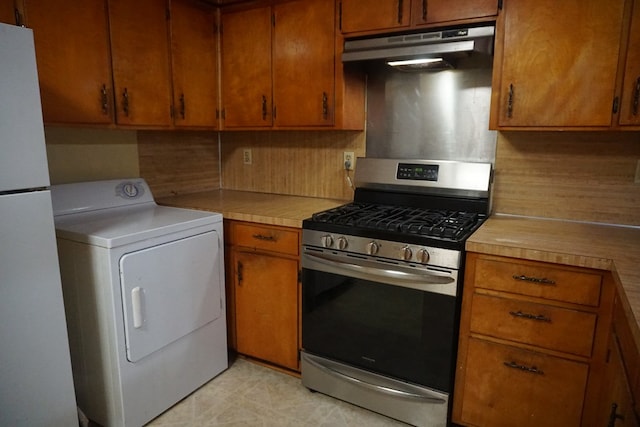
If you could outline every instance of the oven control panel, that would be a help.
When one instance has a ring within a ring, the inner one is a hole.
[[[438,176],[439,166],[434,164],[419,164],[399,163],[397,169],[396,179],[408,180],[431,181],[438,182]]]
[[[399,242],[358,236],[336,234],[322,231],[303,229],[302,246],[311,246],[344,252],[356,256],[374,256],[411,264],[415,263],[456,269],[460,268],[461,252],[456,250],[403,243]]]

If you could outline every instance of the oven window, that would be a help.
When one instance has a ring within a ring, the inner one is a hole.
[[[306,351],[375,372],[447,392],[452,388],[452,367],[455,342],[456,299],[453,297],[313,270],[303,269],[302,281],[303,285],[302,342]]]

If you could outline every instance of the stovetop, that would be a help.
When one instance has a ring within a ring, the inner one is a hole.
[[[409,234],[443,238],[454,240],[461,240],[466,238],[470,231],[475,229],[476,225],[487,216],[473,212],[465,212],[433,209],[358,203],[354,202],[332,209],[317,213],[312,216],[312,221],[320,223],[344,225],[351,227],[359,227],[365,229],[391,231],[404,234]]]

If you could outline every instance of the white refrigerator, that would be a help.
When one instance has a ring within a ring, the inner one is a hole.
[[[61,427],[78,426],[78,422],[59,269],[49,185],[49,180],[33,37],[32,30],[0,23],[0,426],[34,426]]]

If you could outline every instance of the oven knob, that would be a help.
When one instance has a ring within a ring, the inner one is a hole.
[[[428,262],[430,257],[429,252],[425,249],[420,249],[417,253],[417,260],[422,263],[426,263]]]
[[[413,254],[411,248],[408,246],[404,246],[401,250],[401,257],[402,259],[407,261],[411,260]]]
[[[339,237],[337,241],[337,245],[340,250],[343,250],[347,248],[348,244],[348,242],[346,238],[344,237]]]
[[[377,254],[379,250],[379,245],[374,241],[372,241],[367,244],[367,252],[369,255],[373,255]]]
[[[325,235],[321,237],[321,242],[323,247],[327,247],[328,248],[332,246],[334,242],[333,239],[334,238],[330,235]]]

